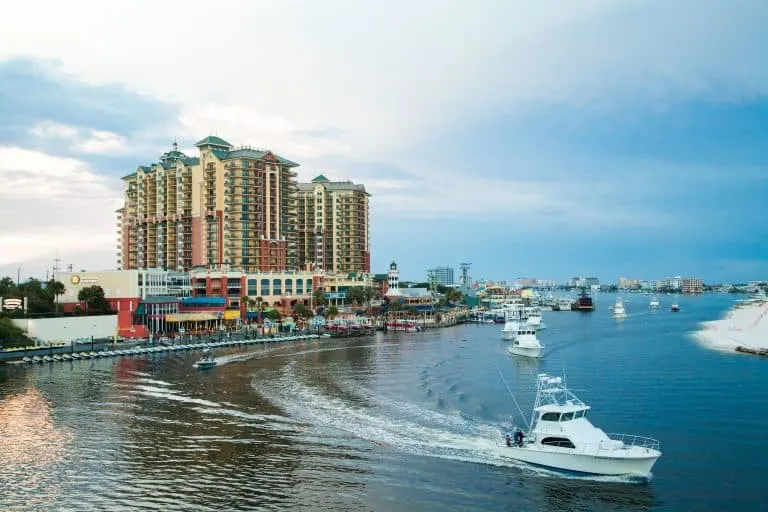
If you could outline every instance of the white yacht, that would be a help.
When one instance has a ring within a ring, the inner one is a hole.
[[[526,308],[525,313],[527,317],[526,321],[528,326],[532,327],[537,330],[545,329],[543,328],[547,327],[542,323],[542,316],[541,309],[538,306],[534,307]]]
[[[586,416],[590,408],[566,388],[562,378],[540,373],[537,377],[537,392],[530,429],[526,434],[514,432],[514,437],[507,436],[506,445],[499,448],[501,456],[535,465],[562,471],[596,475],[637,476],[647,477],[656,461],[661,455],[659,442],[653,439],[623,434],[607,434],[602,430],[592,425]]]
[[[520,321],[514,318],[507,318],[504,327],[501,332],[502,332],[502,339],[509,341],[513,341],[516,339],[517,333],[520,327]]]
[[[660,303],[657,297],[655,295],[651,300],[649,304],[649,307],[652,309],[657,309],[660,307]]]
[[[536,329],[530,326],[522,325],[519,326],[515,337],[512,343],[507,347],[507,351],[511,354],[529,357],[541,357],[541,352],[543,348],[536,336]]]
[[[613,312],[612,317],[615,319],[622,319],[627,317],[627,315],[621,298],[618,297],[616,302],[613,307]]]

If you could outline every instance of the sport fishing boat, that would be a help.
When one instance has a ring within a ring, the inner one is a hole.
[[[209,369],[215,367],[217,364],[217,362],[213,356],[212,352],[208,349],[204,349],[201,358],[197,361],[196,366],[199,369]]]
[[[592,425],[586,417],[590,407],[568,390],[561,377],[553,377],[547,374],[538,374],[537,379],[537,391],[530,429],[525,433],[519,428],[514,433],[514,440],[507,434],[506,446],[502,445],[499,450],[501,456],[534,465],[567,472],[594,475],[637,476],[647,477],[655,463],[661,455],[659,442],[653,439],[625,434],[607,434],[602,430]]]
[[[515,355],[530,357],[541,357],[541,352],[543,348],[536,336],[536,329],[530,326],[524,325],[519,326],[514,341],[507,348],[508,353]]]
[[[509,341],[515,341],[516,337],[521,324],[519,320],[512,318],[508,318],[505,323],[504,327],[501,332],[502,334],[502,339]]]
[[[680,311],[680,307],[676,300],[671,306],[671,311],[674,312],[678,312]]]
[[[660,307],[660,303],[657,297],[654,296],[649,303],[649,308],[652,309],[657,309]]]
[[[542,322],[542,315],[540,307],[531,307],[526,309],[525,313],[527,316],[526,323],[527,321],[528,326],[532,327],[537,330],[540,330],[546,327]]]
[[[615,319],[622,319],[627,317],[627,315],[621,298],[617,298],[617,300],[613,307],[613,312],[612,317]]]

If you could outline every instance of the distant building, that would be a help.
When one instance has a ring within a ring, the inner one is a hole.
[[[703,293],[703,279],[699,278],[685,278],[681,280],[681,289],[682,293],[687,294],[698,294]]]
[[[454,269],[450,267],[446,266],[441,266],[428,270],[434,277],[436,284],[444,286],[451,286],[455,283],[454,278]]]
[[[537,284],[537,279],[535,278],[519,278],[518,282],[520,288],[531,288],[536,286]]]

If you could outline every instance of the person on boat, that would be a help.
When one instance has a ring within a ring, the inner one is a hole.
[[[506,443],[507,447],[511,447],[512,444],[510,436],[507,433],[506,438]]]
[[[515,440],[518,447],[522,447],[523,443],[523,438],[525,437],[522,431],[518,428],[515,433]]]

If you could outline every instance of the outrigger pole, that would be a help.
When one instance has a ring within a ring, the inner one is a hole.
[[[530,425],[520,407],[502,373],[498,365],[494,365],[496,368],[502,381],[504,384],[509,394],[517,408],[523,420],[526,424],[527,430],[530,431]]]

